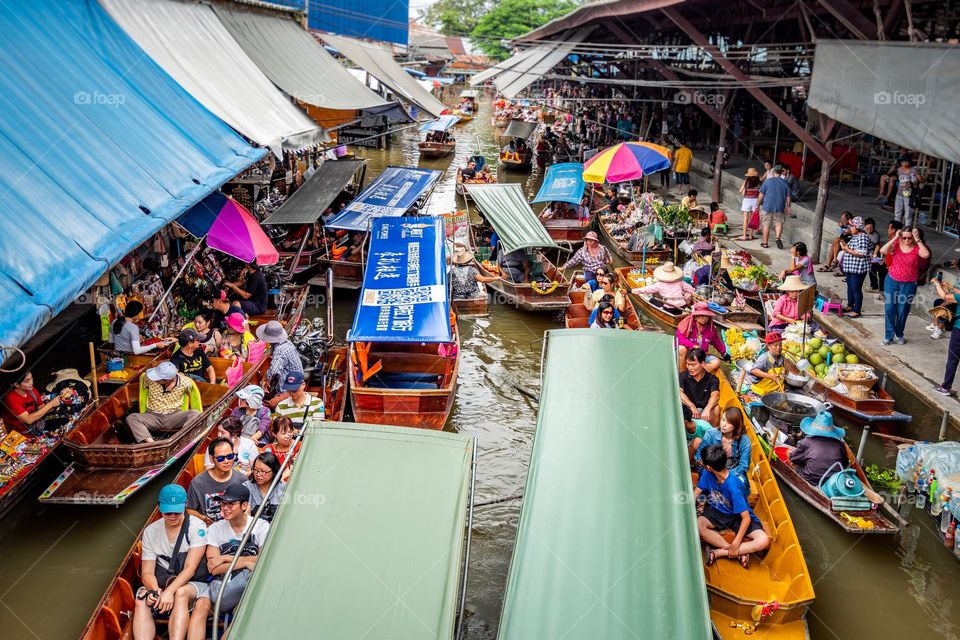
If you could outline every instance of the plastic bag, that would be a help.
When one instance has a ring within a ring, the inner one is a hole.
[[[244,373],[242,359],[237,356],[234,361],[226,371],[227,388],[232,388],[239,382]]]

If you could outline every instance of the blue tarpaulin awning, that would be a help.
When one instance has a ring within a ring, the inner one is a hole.
[[[424,123],[419,128],[419,132],[445,132],[462,118],[458,115],[442,115],[436,120]]]
[[[20,345],[90,286],[107,269],[165,225],[263,155],[203,107],[158,67],[105,13],[95,0],[41,0],[0,4],[0,29],[7,39],[0,53],[0,112],[5,116],[0,138],[0,304],[13,311],[0,325],[0,345]]]
[[[440,218],[419,216],[379,219],[372,224],[369,252],[360,299],[352,327],[347,336],[348,341],[395,342],[451,342],[452,338],[449,315],[450,306],[447,288],[444,223]]]
[[[419,197],[431,189],[442,174],[442,171],[407,167],[391,167],[387,168],[340,213],[326,224],[326,228],[360,231],[366,231],[371,221],[383,217],[398,217],[404,215],[416,202]]]
[[[552,165],[548,169],[539,192],[532,202],[563,202],[578,204],[582,198],[585,187],[583,176],[583,163],[561,163]]]

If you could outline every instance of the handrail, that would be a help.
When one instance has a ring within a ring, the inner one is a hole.
[[[460,640],[462,634],[467,585],[472,534],[472,529],[475,505],[474,504],[475,488],[477,473],[477,439],[474,435],[473,440],[472,463],[470,494],[470,499],[468,515],[467,533],[463,566],[463,575],[461,583],[461,595],[459,607],[456,640]]]

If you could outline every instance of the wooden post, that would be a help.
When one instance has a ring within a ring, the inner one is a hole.
[[[722,163],[725,150],[725,144],[728,128],[726,122],[726,118],[720,126],[720,136],[716,155],[713,179],[712,196],[712,200],[716,202],[721,202],[720,191],[720,183],[722,172]]]
[[[809,247],[811,259],[817,264],[820,260],[825,212],[829,194],[830,165],[824,161],[821,165],[821,172],[814,215],[812,234],[812,246]],[[832,148],[832,141],[828,140],[824,143],[828,151]]]
[[[93,396],[95,404],[99,401],[97,373],[97,367],[95,349],[94,343],[92,341],[88,343],[89,345],[89,350],[91,369],[90,373],[92,385]]]

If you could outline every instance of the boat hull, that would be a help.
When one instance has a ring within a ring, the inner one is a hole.
[[[569,219],[561,218],[557,219],[542,220],[542,223],[549,235],[553,240],[567,242],[571,244],[577,244],[583,242],[585,234],[591,229],[591,220]]]
[[[557,284],[556,288],[548,293],[537,293],[530,283],[514,283],[501,278],[488,283],[488,287],[495,292],[494,303],[499,304],[507,304],[526,311],[533,311],[552,312],[565,310],[569,304],[569,292],[571,284],[556,267],[543,254],[538,254],[542,265],[543,271],[547,278],[553,278]],[[480,268],[483,275],[498,275],[488,271],[482,264]],[[547,289],[553,288],[551,284]]]
[[[452,304],[458,318],[482,317],[489,315],[488,300],[489,302],[489,293],[484,283],[478,283],[480,293],[477,297],[466,299],[452,299]]]
[[[641,266],[654,267],[673,259],[673,250],[669,248],[634,252],[630,250],[615,237],[601,216],[598,226],[602,237],[609,248],[619,257],[633,266]]]
[[[333,271],[333,284],[335,288],[339,288],[356,290],[361,288],[363,279],[363,263],[358,260],[334,260],[327,258],[317,258],[314,263],[319,266],[319,275],[308,282],[312,286],[326,287],[326,279],[325,274],[328,268]]]
[[[445,157],[455,152],[456,147],[455,143],[430,143],[422,142],[418,144],[421,157],[437,159]]]

